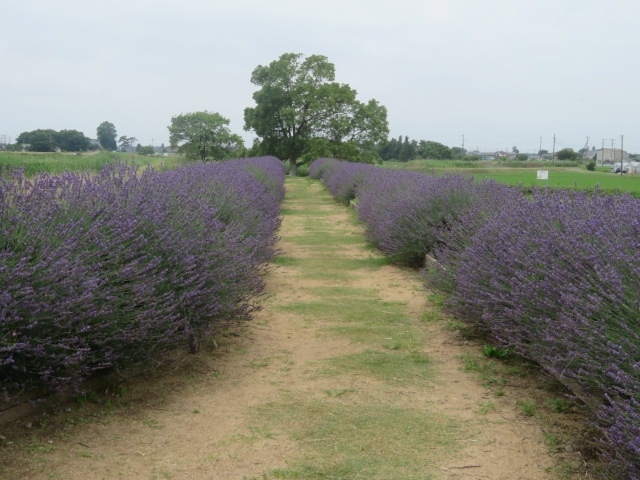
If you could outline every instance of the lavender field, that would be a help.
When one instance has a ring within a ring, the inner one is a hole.
[[[18,170],[0,179],[0,389],[7,399],[22,393],[79,390],[85,380],[97,372],[157,362],[165,351],[176,348],[195,350],[225,322],[242,320],[259,308],[264,285],[262,275],[275,253],[280,203],[284,196],[284,170],[280,161],[270,156],[209,164],[190,164],[169,172],[143,171],[122,164],[108,165],[96,175],[68,173],[57,176],[40,174],[28,179]]]
[[[558,189],[537,189],[530,195],[492,181],[476,182],[469,176],[449,175],[435,176],[422,173],[381,169],[329,159],[319,159],[310,166],[310,176],[322,179],[331,193],[342,202],[353,201],[358,207],[358,218],[365,223],[369,241],[398,263],[419,267],[427,254],[434,260],[423,271],[426,284],[446,295],[448,308],[459,318],[474,324],[499,348],[509,349],[541,365],[592,409],[592,424],[601,432],[601,456],[606,459],[615,478],[640,479],[640,283],[640,200],[627,194],[607,195]]]

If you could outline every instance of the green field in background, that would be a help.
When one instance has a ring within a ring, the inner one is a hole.
[[[627,192],[640,197],[640,174],[627,174],[621,175],[610,172],[610,167],[598,167],[598,171],[588,171],[584,166],[570,167],[556,167],[552,165],[541,165],[535,164],[526,168],[518,167],[509,167],[483,162],[429,161],[422,160],[403,163],[385,162],[385,168],[403,168],[435,174],[452,173],[471,175],[478,180],[491,179],[509,185],[519,185],[524,188],[539,187],[553,187],[570,188],[582,190],[592,190],[596,187],[610,193],[619,192]],[[549,170],[548,180],[537,180],[537,170]]]
[[[175,168],[179,162],[177,156],[164,157],[160,156],[146,156],[134,155],[132,161],[132,155],[127,153],[100,151],[84,153],[80,155],[71,153],[43,153],[21,152],[0,152],[0,170],[22,168],[28,177],[43,172],[56,175],[64,172],[93,171],[99,171],[107,164],[119,161],[123,163],[136,164],[142,169],[148,165],[156,169],[168,169]]]

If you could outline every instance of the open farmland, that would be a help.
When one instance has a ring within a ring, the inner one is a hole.
[[[113,164],[119,161],[142,167],[150,166],[159,170],[174,168],[178,165],[178,157],[174,155],[169,157],[155,156],[146,156],[134,155],[133,160],[130,153],[124,153],[102,151],[84,153],[80,155],[71,153],[42,153],[20,152],[0,152],[0,169],[22,169],[26,175],[30,177],[39,173],[45,173],[57,175],[63,172],[80,172],[87,171],[98,172],[106,165]]]
[[[442,161],[416,160],[404,163],[392,162],[386,162],[384,167],[440,174],[445,173],[455,173],[463,175],[471,175],[478,180],[487,179],[492,179],[504,184],[518,186],[528,189],[532,187],[555,187],[585,190],[601,189],[608,193],[628,192],[635,196],[640,197],[640,174],[622,175],[611,173],[608,168],[598,167],[598,171],[589,171],[582,167],[570,167],[554,166],[550,163],[533,166],[528,168],[504,166],[498,163]],[[549,170],[549,180],[537,180],[537,170]]]

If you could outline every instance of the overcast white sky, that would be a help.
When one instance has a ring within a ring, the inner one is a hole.
[[[625,150],[640,154],[640,2],[633,0],[230,0],[116,0],[97,2],[74,0],[6,0],[0,5],[0,134],[14,139],[21,132],[40,128],[75,129],[95,139],[97,126],[104,121],[114,122],[119,135],[135,136],[142,145],[168,143],[168,126],[173,115],[202,110],[217,112],[231,120],[230,129],[244,137],[249,147],[253,134],[244,131],[243,110],[253,105],[250,75],[255,66],[268,64],[285,52],[326,55],[336,68],[336,80],[356,89],[361,102],[374,98],[387,107],[391,135],[438,141],[450,146],[461,146],[464,134],[465,148],[493,151],[517,146],[522,151],[552,150],[553,134],[557,137],[556,150],[566,147],[580,149],[589,137],[589,146],[619,146],[623,134]]]

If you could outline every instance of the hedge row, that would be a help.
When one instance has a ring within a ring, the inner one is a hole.
[[[210,335],[220,321],[245,318],[259,306],[258,300],[263,290],[262,272],[274,254],[280,220],[278,206],[284,195],[284,171],[278,158],[265,157],[210,164],[191,164],[169,172],[139,171],[125,165],[108,165],[97,175],[67,173],[59,176],[41,175],[29,180],[17,171],[0,179],[0,388],[7,397],[22,391],[44,391],[77,389],[93,373],[107,369],[143,364],[176,347],[196,348],[199,341]]]
[[[528,197],[515,189],[490,182],[474,182],[472,178],[459,176],[436,176],[397,170],[372,169],[365,175],[353,175],[363,167],[344,162],[325,160],[318,174],[335,191],[354,191],[360,218],[366,225],[368,238],[398,262],[416,266],[429,254],[437,260],[424,274],[428,283],[448,295],[448,303],[457,316],[479,326],[501,347],[511,349],[536,362],[567,385],[593,409],[593,420],[606,442],[602,447],[617,478],[640,479],[640,200],[627,195],[606,196],[563,190],[536,190]]]

